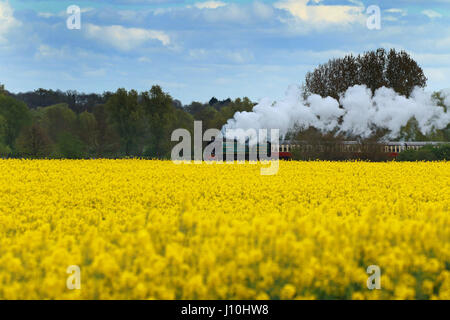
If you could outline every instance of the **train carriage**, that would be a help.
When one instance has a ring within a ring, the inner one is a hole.
[[[282,141],[278,145],[267,142],[255,145],[249,144],[247,139],[246,143],[242,143],[236,140],[223,140],[223,161],[243,160],[260,160],[275,159],[288,160],[292,159],[294,150],[302,152],[310,152],[314,151],[322,153],[337,151],[343,153],[351,153],[356,156],[368,150],[371,146],[375,146],[382,153],[387,154],[389,158],[396,158],[402,152],[408,150],[418,150],[423,147],[428,145],[439,146],[445,142],[400,142],[396,141],[382,142],[369,145],[361,143],[357,141],[346,141],[333,144],[323,144],[311,145],[310,143],[302,141]],[[212,160],[216,158],[214,153],[206,160]]]

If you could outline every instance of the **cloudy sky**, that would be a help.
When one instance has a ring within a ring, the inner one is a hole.
[[[333,57],[362,52],[379,47],[405,49],[420,63],[429,79],[429,90],[436,90],[450,87],[450,0],[275,0],[232,0],[228,1],[178,0],[70,0],[0,0],[0,83],[4,83],[7,89],[14,92],[32,90],[40,87],[65,90],[72,89],[87,92],[101,92],[124,87],[128,89],[147,90],[154,84],[159,84],[174,97],[185,103],[195,101],[208,101],[213,95],[220,99],[247,96],[255,100],[268,96],[275,99],[283,95],[289,84],[301,84],[306,72]],[[67,29],[67,7],[77,4],[81,9],[81,30]],[[381,7],[381,30],[367,29],[367,8],[372,5]]]

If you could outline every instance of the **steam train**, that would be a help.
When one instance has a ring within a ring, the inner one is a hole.
[[[445,143],[442,142],[383,142],[368,144],[363,144],[357,141],[345,141],[337,143],[313,144],[302,141],[284,141],[276,145],[269,142],[257,144],[252,146],[246,140],[246,143],[240,143],[235,139],[234,141],[226,140],[223,141],[223,150],[222,154],[223,160],[260,160],[277,158],[283,160],[291,160],[293,157],[293,152],[297,151],[305,153],[310,153],[315,152],[319,153],[336,152],[350,154],[357,156],[369,150],[379,152],[385,154],[390,158],[396,158],[402,152],[408,150],[418,150],[423,147],[429,145],[437,146]],[[207,160],[211,160],[216,159],[216,154],[213,152]]]

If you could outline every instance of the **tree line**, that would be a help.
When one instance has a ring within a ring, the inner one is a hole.
[[[91,158],[104,157],[108,158],[127,157],[168,158],[174,144],[171,140],[171,133],[178,128],[183,128],[193,132],[194,119],[203,121],[203,129],[220,128],[238,111],[251,111],[254,105],[248,98],[228,99],[220,101],[214,97],[207,103],[196,102],[183,106],[180,101],[174,99],[159,86],[155,85],[148,91],[139,93],[134,90],[118,89],[115,93],[107,92],[100,94],[85,94],[72,91],[67,92],[39,89],[33,92],[13,94],[0,87],[0,157],[48,158]]]
[[[212,128],[221,128],[236,112],[251,111],[256,104],[248,98],[228,99],[220,101],[213,97],[208,103],[196,102],[186,105],[173,98],[159,86],[155,85],[149,91],[141,92],[121,88],[114,92],[105,92],[101,94],[86,94],[71,90],[67,92],[41,89],[30,92],[12,94],[0,85],[0,157],[52,158],[133,157],[168,158],[175,142],[171,142],[171,133],[178,128],[184,128],[192,132],[194,120],[203,121],[203,131]],[[420,66],[405,51],[379,49],[355,56],[349,54],[343,58],[333,59],[306,74],[303,86],[303,95],[318,94],[323,97],[330,96],[338,99],[350,86],[364,84],[374,92],[382,86],[393,88],[397,93],[408,97],[415,86],[425,87],[427,80]],[[437,140],[450,141],[450,127],[426,137],[420,134],[413,118],[402,131],[400,138],[408,140]],[[350,138],[321,133],[311,128],[300,132],[296,132],[290,138],[310,141],[331,143]],[[443,98],[438,92],[433,96],[444,109]],[[383,136],[385,132],[379,132],[377,136]]]

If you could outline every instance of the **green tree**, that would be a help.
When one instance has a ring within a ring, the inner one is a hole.
[[[438,160],[450,160],[450,144],[445,144],[434,148],[433,151],[435,155]]]
[[[4,116],[0,115],[0,143],[4,144],[6,143],[6,139],[7,125],[8,125],[6,120]]]
[[[0,93],[0,115],[3,119],[3,135],[4,143],[12,149],[14,147],[14,143],[16,139],[20,133],[23,127],[31,123],[31,117],[28,108],[24,103],[2,93]]]
[[[171,134],[176,124],[176,115],[172,97],[167,93],[164,92],[161,87],[156,85],[151,88],[150,91],[142,93],[142,101],[143,109],[148,119],[149,137],[146,154],[150,156],[161,158],[168,156],[170,152],[171,141],[170,140]]]
[[[128,92],[123,88],[117,90],[115,94],[111,96],[106,104],[106,108],[108,113],[110,122],[115,126],[121,139],[125,154],[129,157],[136,149],[138,140],[144,129],[143,113],[141,105],[138,102],[138,95],[136,91],[132,90]]]
[[[175,115],[176,119],[174,127],[177,128],[182,128],[186,129],[192,133],[193,133],[193,128],[194,122],[195,120],[193,116],[187,112],[183,110],[178,109],[175,111]]]
[[[70,133],[66,132],[59,136],[57,143],[56,150],[54,157],[66,159],[80,159],[86,156],[85,150],[86,146],[81,139]]]
[[[236,112],[244,112],[242,111],[251,112],[255,104],[249,98],[245,97],[242,99],[238,98],[233,101],[229,102],[226,106],[221,107],[219,111],[214,114],[214,118],[210,122],[206,129],[209,128],[215,128],[220,130],[227,122],[230,119],[234,116]]]
[[[0,114],[0,157],[8,156],[11,152],[11,148],[6,145],[6,136],[5,136],[7,128],[7,124],[6,119],[2,116]]]
[[[102,104],[98,104],[93,108],[93,113],[95,117],[97,125],[97,136],[94,153],[98,156],[109,156],[116,155],[120,151],[121,141],[120,137],[117,131],[115,126],[108,121],[108,115],[106,105]]]
[[[52,142],[48,134],[45,129],[41,127],[38,123],[35,123],[31,126],[27,127],[23,130],[19,136],[16,141],[16,148],[19,155],[27,157],[38,158],[47,157],[50,155],[52,148]]]
[[[0,143],[0,157],[6,157],[11,154],[11,148],[8,146],[2,143]]]
[[[49,135],[52,141],[58,141],[61,136],[66,133],[74,134],[76,127],[77,115],[69,108],[67,104],[63,103],[42,108],[38,108],[36,116],[37,120],[43,128],[45,128]]]
[[[78,128],[79,136],[87,148],[90,153],[95,151],[97,147],[97,136],[98,134],[97,121],[94,114],[85,111],[78,115]]]

